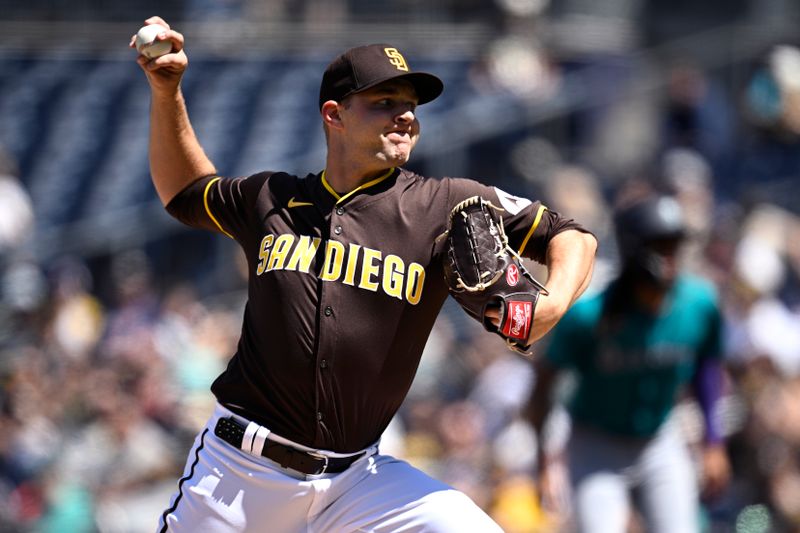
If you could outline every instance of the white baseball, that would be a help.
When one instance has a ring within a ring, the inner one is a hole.
[[[139,53],[151,59],[156,58],[171,52],[172,48],[172,42],[168,40],[160,41],[156,40],[156,36],[167,29],[158,24],[151,24],[142,27],[137,33],[135,43],[136,48]]]

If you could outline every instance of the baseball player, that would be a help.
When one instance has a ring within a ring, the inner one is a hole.
[[[602,293],[578,301],[555,327],[543,358],[537,362],[537,380],[528,411],[539,436],[553,405],[553,384],[560,370],[570,368],[576,372],[577,384],[571,404],[572,434],[567,447],[567,466],[570,471],[574,517],[581,532],[625,532],[631,519],[631,501],[637,501],[648,531],[666,533],[699,531],[699,497],[694,467],[686,444],[670,415],[682,387],[691,383],[704,415],[705,437],[702,456],[707,495],[719,494],[731,474],[721,432],[713,413],[723,379],[721,361],[721,315],[712,285],[698,278],[678,272],[678,252],[687,235],[680,205],[670,196],[655,195],[639,199],[616,212],[615,224],[622,265],[620,274]],[[562,497],[555,489],[561,484],[556,474],[563,471],[554,451],[540,445],[539,487],[546,506],[557,507]]]
[[[351,49],[334,59],[323,74],[318,105],[328,147],[325,169],[300,177],[281,172],[263,172],[244,178],[220,177],[194,136],[179,85],[187,63],[183,36],[157,17],[146,20],[169,28],[157,38],[172,41],[172,52],[153,60],[137,57],[151,87],[150,163],[155,189],[169,213],[188,225],[213,231],[237,241],[245,251],[249,273],[248,294],[240,340],[226,370],[211,385],[217,408],[191,448],[177,492],[160,519],[160,531],[348,532],[371,531],[493,532],[500,528],[465,495],[379,450],[379,439],[409,390],[431,327],[449,291],[443,277],[442,242],[436,239],[445,229],[449,211],[465,198],[478,195],[501,207],[510,242],[517,251],[549,266],[548,294],[539,300],[527,343],[538,340],[561,316],[589,282],[596,243],[592,234],[542,205],[466,179],[428,179],[403,169],[420,134],[415,107],[435,99],[444,87],[435,75],[413,71],[400,51],[389,45],[370,45]]]

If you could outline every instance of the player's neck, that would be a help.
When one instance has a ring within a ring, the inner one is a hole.
[[[658,314],[665,302],[668,292],[665,288],[653,286],[653,285],[642,283],[640,283],[635,286],[635,297],[641,307],[651,314]]]
[[[338,193],[344,195],[355,189],[380,177],[392,168],[391,166],[383,168],[359,167],[358,165],[346,164],[337,164],[329,158],[326,165],[325,172],[325,179],[330,186]]]

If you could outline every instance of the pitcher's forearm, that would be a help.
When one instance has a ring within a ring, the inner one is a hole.
[[[214,165],[204,152],[195,134],[189,119],[182,93],[179,89],[173,92],[153,92],[151,100],[150,142],[149,153],[152,179],[161,202],[165,205],[177,194],[196,179],[216,172]]]
[[[583,293],[590,283],[597,243],[593,235],[572,230],[560,234],[552,239],[548,248],[548,280],[546,284],[548,293],[540,296],[534,315],[534,323],[528,340],[531,344],[542,338],[561,318],[578,297]]]
[[[556,236],[553,240],[548,250],[548,279],[547,286],[550,291],[560,295],[568,308],[584,292],[590,283],[597,246],[596,238],[589,234],[576,231],[569,231]]]

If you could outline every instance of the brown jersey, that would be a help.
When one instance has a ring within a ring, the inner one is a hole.
[[[405,398],[433,324],[448,294],[442,270],[442,246],[434,243],[444,230],[449,212],[458,202],[477,194],[506,209],[503,216],[511,247],[539,262],[544,262],[549,239],[564,229],[584,229],[538,203],[508,195],[498,189],[464,178],[427,179],[404,169],[395,169],[341,197],[324,179],[324,173],[301,178],[284,173],[261,173],[245,178],[205,177],[193,183],[168,204],[168,212],[188,225],[219,231],[238,241],[245,253],[249,270],[248,295],[239,345],[226,370],[213,382],[212,390],[219,402],[287,438],[310,447],[348,453],[362,449],[377,441]]]

